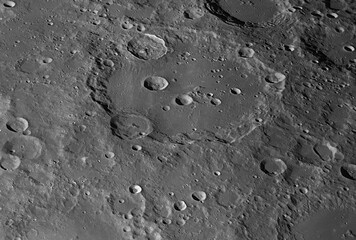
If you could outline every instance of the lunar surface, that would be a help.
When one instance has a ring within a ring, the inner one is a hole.
[[[356,3],[352,0],[16,0],[12,1],[0,0],[0,173],[0,240],[347,240],[356,239]]]

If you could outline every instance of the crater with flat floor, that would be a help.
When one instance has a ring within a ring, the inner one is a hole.
[[[177,44],[174,48],[175,52],[155,61],[139,62],[135,63],[124,61],[115,70],[108,79],[107,92],[117,111],[130,109],[148,118],[153,124],[153,131],[156,136],[166,136],[170,137],[180,133],[189,133],[197,131],[214,133],[225,127],[231,128],[236,130],[240,124],[251,125],[259,111],[260,97],[259,92],[263,92],[264,81],[258,81],[259,76],[249,70],[235,59],[228,60],[223,58],[218,60],[215,55],[202,48],[197,50],[186,44]],[[160,76],[168,82],[163,91],[150,91],[143,83],[152,76]],[[240,88],[241,94],[232,94],[230,88]]]

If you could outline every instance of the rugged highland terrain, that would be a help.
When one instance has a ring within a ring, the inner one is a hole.
[[[85,0],[1,0],[0,5],[0,145],[0,240],[281,240],[356,240],[356,26],[356,2],[351,0]]]

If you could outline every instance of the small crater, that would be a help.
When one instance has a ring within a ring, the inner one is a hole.
[[[132,148],[132,150],[137,151],[141,151],[142,150],[142,146],[140,145],[133,145]]]
[[[141,193],[142,191],[142,190],[141,186],[137,185],[133,185],[129,187],[129,189],[130,193],[135,194]]]
[[[238,55],[243,58],[252,58],[254,56],[255,52],[252,48],[245,47],[241,48],[238,52]]]
[[[232,94],[236,94],[237,95],[242,93],[242,91],[238,88],[231,88],[230,91]]]
[[[205,12],[200,8],[196,7],[192,7],[190,8],[186,10],[185,9],[184,15],[186,18],[194,20],[194,19],[198,19],[204,16]]]
[[[145,34],[138,37],[134,38],[129,41],[127,45],[127,50],[136,57],[143,60],[151,60],[158,59],[164,56],[167,52],[167,48],[165,44],[164,40],[154,35],[149,34]]]
[[[222,101],[221,100],[217,98],[213,98],[211,101],[211,104],[215,106],[218,106],[222,104]]]
[[[348,52],[354,52],[355,51],[355,47],[350,45],[347,45],[346,47],[345,45],[343,49]]]
[[[42,151],[42,146],[41,142],[38,138],[31,136],[22,135],[14,138],[8,141],[4,144],[3,151],[4,152],[8,154],[14,155],[18,157],[23,160],[23,159],[27,159],[29,160],[38,158],[41,155]]]
[[[6,170],[11,171],[15,170],[20,166],[21,162],[20,158],[19,157],[14,155],[6,154],[6,155],[2,157],[1,162],[1,167]]]
[[[278,158],[270,158],[272,159],[267,159],[261,162],[260,166],[262,171],[267,174],[270,175],[278,175],[282,174],[287,170],[287,166],[284,162],[284,161]]]
[[[21,133],[25,131],[29,126],[29,124],[27,120],[21,117],[16,117],[16,118],[9,120],[6,124],[7,128],[12,131],[15,132]]]
[[[157,76],[152,76],[147,78],[146,78],[143,83],[144,87],[147,89],[151,91],[159,91],[163,90],[168,87],[169,83],[168,82],[165,78]]]
[[[113,133],[114,134],[119,137],[126,140],[130,140],[142,138],[150,134],[153,130],[152,124],[150,120],[143,116],[131,113],[123,112],[121,112],[112,117],[110,123]]]
[[[201,202],[205,201],[207,197],[207,194],[203,191],[196,191],[191,194],[193,195],[191,195],[194,200]]]
[[[186,201],[181,200],[179,202],[178,200],[175,204],[174,202],[174,209],[178,211],[184,211],[187,207],[186,203],[184,202]]]
[[[348,164],[346,165],[345,165],[340,168],[340,172],[342,176],[350,180],[356,180],[356,165],[352,164]]]
[[[283,81],[287,78],[286,77],[284,74],[277,72],[276,73],[270,74],[269,75],[265,77],[265,80],[270,83],[278,83]]]
[[[177,96],[175,100],[175,102],[179,105],[184,106],[189,105],[193,103],[193,98],[187,94],[182,94],[178,96]]]
[[[6,1],[4,4],[5,7],[12,8],[16,6],[16,3],[13,1]]]

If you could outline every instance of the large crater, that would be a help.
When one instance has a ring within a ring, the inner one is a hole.
[[[278,9],[277,5],[274,1],[270,0],[253,0],[249,1],[237,0],[207,0],[206,6],[209,11],[213,14],[217,16],[225,22],[231,24],[241,25],[260,26],[267,24],[272,21],[274,17],[278,14]]]

